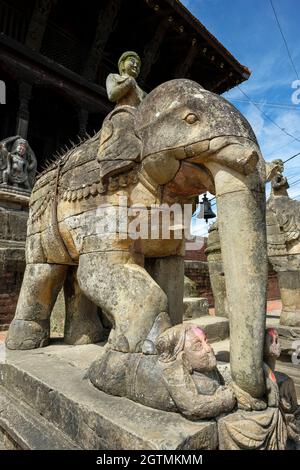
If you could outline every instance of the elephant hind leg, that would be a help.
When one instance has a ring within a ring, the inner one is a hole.
[[[90,299],[104,311],[113,324],[113,329],[109,338],[109,343],[113,349],[123,352],[142,352],[153,353],[154,336],[158,335],[166,320],[161,321],[162,314],[167,311],[167,296],[142,266],[135,264],[130,254],[123,252],[111,252],[109,253],[94,253],[81,255],[78,270],[78,281],[81,288]]]
[[[104,340],[104,330],[101,321],[97,312],[97,306],[92,301],[87,298],[78,285],[77,276],[77,267],[73,267],[69,269],[64,287],[64,291],[66,308],[66,315],[64,335],[64,340],[67,344],[80,345],[100,342],[100,341]]]
[[[50,336],[50,316],[58,294],[64,282],[67,269],[67,266],[51,264],[38,263],[34,264],[27,264],[19,297],[15,315],[9,329],[6,341],[6,346],[10,349],[32,349],[45,346],[48,344]]]

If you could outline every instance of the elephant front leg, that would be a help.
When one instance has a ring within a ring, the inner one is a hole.
[[[45,346],[48,344],[50,336],[50,316],[58,294],[63,285],[67,269],[67,266],[48,264],[27,264],[19,297],[15,316],[10,326],[6,342],[6,346],[10,349],[32,349]]]
[[[154,345],[155,337],[161,333],[161,329],[165,325],[165,321],[159,321],[166,316],[159,316],[167,311],[167,296],[142,266],[134,263],[131,255],[126,252],[112,252],[110,253],[94,253],[81,255],[77,276],[80,288],[90,300],[100,307],[112,322],[113,328],[109,338],[109,343],[113,349],[123,352],[137,352],[154,353]]]
[[[249,177],[240,174],[235,171],[224,168],[219,164],[213,162],[207,165],[213,174],[216,188],[218,215],[218,221],[229,311],[230,331],[230,353],[231,371],[233,379],[240,388],[255,398],[262,398],[265,388],[263,369],[263,350],[265,330],[267,274],[267,259],[265,217],[265,199],[264,188],[259,179],[259,175],[255,174]]]

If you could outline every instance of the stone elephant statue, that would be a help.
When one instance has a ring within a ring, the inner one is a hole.
[[[15,317],[10,327],[6,344],[11,349],[30,349],[46,345],[49,340],[49,319],[58,291],[67,283],[66,315],[68,325],[77,320],[80,336],[86,334],[87,341],[99,340],[96,333],[101,327],[91,305],[97,305],[113,324],[109,342],[111,348],[121,352],[155,354],[155,341],[166,327],[164,319],[166,311],[175,324],[182,320],[172,316],[172,298],[164,292],[172,292],[172,285],[183,283],[182,257],[184,252],[184,239],[159,237],[155,239],[130,237],[130,230],[121,215],[117,224],[112,224],[112,215],[124,208],[142,205],[148,209],[152,206],[175,203],[183,206],[196,196],[208,190],[217,196],[219,225],[229,308],[231,312],[230,322],[231,340],[231,370],[233,379],[237,385],[252,396],[259,398],[264,394],[264,381],[262,355],[264,341],[267,265],[265,211],[265,165],[254,134],[249,124],[239,111],[223,98],[208,91],[195,82],[184,79],[170,80],[159,86],[146,96],[138,107],[118,106],[107,116],[99,133],[68,152],[39,176],[32,192],[26,249],[27,265]],[[157,260],[166,266],[171,258],[177,262],[168,278],[167,287],[163,290],[150,274],[152,260]],[[239,217],[232,217],[232,207],[239,207]],[[88,319],[89,309],[93,315],[93,320]],[[134,214],[128,218],[134,223]],[[84,315],[85,321],[78,321]]]

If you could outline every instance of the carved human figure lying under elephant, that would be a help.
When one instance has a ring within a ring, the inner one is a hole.
[[[149,93],[137,107],[119,106],[106,117],[100,132],[66,154],[37,179],[31,198],[26,249],[27,265],[15,317],[10,327],[6,343],[10,349],[27,349],[45,346],[49,341],[49,318],[58,293],[69,276],[70,269],[77,271],[74,280],[81,295],[99,307],[110,320],[113,326],[109,339],[110,348],[121,353],[156,354],[155,341],[161,333],[157,319],[164,313],[172,315],[168,308],[168,298],[164,291],[153,279],[145,268],[148,259],[159,258],[164,262],[175,256],[178,267],[170,276],[171,284],[183,265],[184,239],[162,239],[134,239],[128,232],[128,227],[111,228],[111,210],[120,207],[120,197],[126,197],[125,207],[142,204],[150,209],[154,205],[178,203],[182,206],[197,195],[208,190],[217,196],[219,222],[225,272],[228,277],[228,302],[231,313],[230,321],[231,341],[231,368],[233,379],[238,386],[255,398],[264,396],[265,386],[262,359],[267,272],[265,221],[265,166],[256,139],[248,122],[230,103],[190,80],[179,79],[164,83]],[[101,327],[96,314],[90,322],[79,322],[77,314],[77,334],[93,341],[99,339]],[[66,312],[67,318],[74,305],[73,298],[66,296]],[[231,218],[234,205],[239,207],[239,218]]]
[[[158,355],[147,355],[139,353],[128,354],[110,349],[104,353],[101,359],[93,364],[89,372],[89,376],[93,384],[101,390],[112,395],[125,396],[144,405],[166,411],[179,412],[190,419],[206,419],[213,418],[221,414],[230,412],[234,407],[236,403],[233,391],[229,387],[225,387],[223,379],[216,368],[217,364],[213,349],[207,340],[205,332],[199,327],[189,324],[184,324],[167,328],[158,338],[156,343]]]

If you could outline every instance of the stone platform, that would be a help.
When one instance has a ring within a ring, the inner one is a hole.
[[[96,450],[121,449],[151,450],[216,449],[218,444],[216,424],[214,420],[201,422],[192,422],[175,413],[169,413],[155,410],[133,402],[125,398],[113,397],[95,389],[86,377],[87,370],[92,361],[100,357],[103,352],[103,345],[69,346],[57,342],[45,348],[29,351],[8,351],[4,349],[4,343],[0,345],[0,417],[0,445],[5,448],[38,449],[92,449]]]

